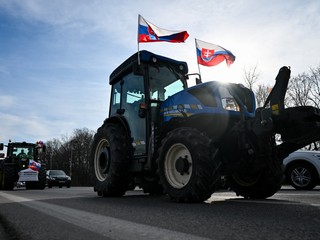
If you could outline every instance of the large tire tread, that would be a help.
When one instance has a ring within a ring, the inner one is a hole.
[[[166,137],[162,141],[162,145],[159,149],[159,156],[157,160],[159,171],[160,179],[165,192],[166,192],[173,201],[178,202],[186,202],[190,203],[197,202],[202,202],[208,199],[217,188],[220,175],[220,171],[219,171],[221,164],[217,157],[217,152],[210,143],[210,139],[203,133],[196,129],[190,128],[178,128],[168,133]],[[166,178],[164,164],[166,153],[170,147],[176,143],[181,143],[187,147],[192,157],[192,164],[193,168],[191,177],[187,185],[180,189],[171,186]]]
[[[14,180],[16,177],[16,172],[15,167],[9,166],[4,166],[3,184],[3,190],[13,190],[14,186]]]
[[[265,199],[273,195],[280,190],[281,187],[284,181],[284,175],[282,170],[274,171],[273,169],[267,168],[269,169],[262,170],[262,172],[257,176],[257,180],[253,185],[249,186],[244,186],[240,184],[239,183],[234,176],[230,176],[228,177],[228,181],[230,185],[230,189],[234,191],[238,196],[242,196],[249,199]]]
[[[104,123],[98,130],[94,138],[91,150],[90,165],[92,168],[92,172],[94,188],[97,192],[99,196],[110,197],[117,197],[121,196],[125,194],[129,187],[129,176],[130,154],[130,146],[124,130],[121,126],[113,123]],[[97,161],[96,151],[98,146],[100,142],[107,140],[109,144],[110,158],[110,167],[107,174],[106,178],[102,180],[97,177],[96,173],[97,169],[95,169],[95,161]]]

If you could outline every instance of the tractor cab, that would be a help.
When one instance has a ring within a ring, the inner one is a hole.
[[[43,153],[45,152],[45,146],[40,146],[37,141],[37,143],[36,144],[32,143],[22,142],[13,142],[9,141],[9,143],[7,146],[7,157],[11,159],[15,162],[21,162],[26,164],[23,164],[23,168],[28,167],[28,164],[30,159],[38,161]]]
[[[153,54],[147,51],[141,51],[132,56],[115,70],[110,77],[110,84],[112,85],[111,96],[111,102],[109,112],[109,118],[121,118],[125,125],[132,140],[132,144],[134,151],[134,156],[143,156],[148,154],[147,146],[150,144],[148,136],[151,136],[152,132],[158,127],[160,112],[160,104],[169,97],[182,90],[188,87],[185,76],[188,70],[187,63],[177,61]]]

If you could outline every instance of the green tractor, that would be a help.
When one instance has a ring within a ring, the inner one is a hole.
[[[42,162],[41,162],[40,158],[45,151],[45,145],[40,141],[35,144],[34,143],[20,142],[13,142],[9,141],[8,145],[0,144],[0,150],[3,150],[5,146],[7,149],[7,153],[5,158],[0,160],[0,189],[5,190],[12,190],[17,182],[25,182],[26,189],[44,189],[46,185],[46,165]]]

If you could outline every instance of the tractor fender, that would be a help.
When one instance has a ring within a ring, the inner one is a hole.
[[[104,120],[104,124],[109,123],[114,123],[120,125],[125,130],[127,138],[130,139],[131,137],[131,133],[129,125],[127,121],[123,116],[118,115],[115,115],[111,116],[111,117]]]

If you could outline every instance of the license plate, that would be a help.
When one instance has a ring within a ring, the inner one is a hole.
[[[59,183],[64,183],[64,181],[59,181]]]

